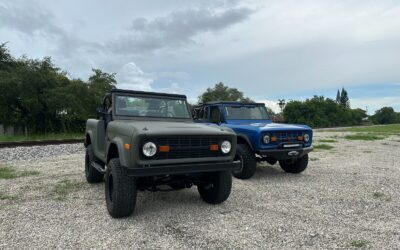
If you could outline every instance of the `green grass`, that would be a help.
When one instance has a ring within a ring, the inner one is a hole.
[[[30,176],[38,175],[40,173],[37,171],[19,171],[13,168],[8,167],[0,166],[0,179],[14,179],[14,178]]]
[[[374,192],[373,195],[374,198],[380,198],[386,195],[383,194],[385,193],[378,192]]]
[[[364,240],[354,240],[351,242],[351,246],[359,248],[364,247],[369,243],[368,241]]]
[[[318,161],[319,159],[318,158],[314,158],[310,157],[309,160],[312,161]]]
[[[339,131],[350,132],[361,132],[365,133],[384,134],[389,134],[387,135],[394,134],[399,134],[400,136],[400,124],[392,124],[388,125],[371,126],[361,127],[357,127],[342,129],[336,130],[335,132]]]
[[[29,136],[21,135],[7,136],[1,135],[0,138],[0,142],[4,142],[25,141],[46,140],[52,140],[73,139],[83,139],[84,135],[81,133],[56,133],[58,134],[53,134],[33,135],[27,135]]]
[[[17,196],[11,195],[10,195],[3,193],[0,192],[0,200],[13,200],[17,199]]]
[[[330,150],[334,148],[333,146],[326,144],[315,144],[313,147],[314,149],[319,150],[319,149],[322,150]]]
[[[67,180],[63,180],[54,185],[52,189],[51,190],[51,195],[55,200],[62,201],[66,200],[68,195],[81,189],[82,188],[84,183],[80,182]]]
[[[359,133],[352,135],[346,135],[344,138],[348,140],[357,140],[372,141],[385,139],[385,136],[380,136],[372,134],[368,134]]]
[[[337,140],[329,139],[321,139],[317,141],[320,142],[329,143],[333,143],[337,142]]]

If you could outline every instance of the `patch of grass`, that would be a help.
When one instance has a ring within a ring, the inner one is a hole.
[[[5,194],[6,193],[0,193],[0,200],[13,200],[17,199],[17,196]]]
[[[318,142],[330,143],[334,143],[338,141],[337,140],[329,139],[320,139],[322,140],[318,140]]]
[[[330,150],[334,148],[333,146],[326,144],[317,144],[313,146],[314,149],[319,150]]]
[[[0,138],[0,142],[26,141],[45,140],[52,140],[73,139],[83,139],[84,135],[81,133],[59,133],[55,134],[45,134],[39,135],[41,134],[27,135],[29,136],[21,135],[7,136],[1,135]]]
[[[344,138],[348,140],[361,140],[368,141],[381,140],[385,138],[386,137],[370,134],[365,134],[357,133],[359,134],[350,135],[346,135]]]
[[[379,125],[373,126],[357,127],[342,129],[335,130],[337,131],[352,132],[362,132],[366,133],[383,134],[400,134],[400,124],[390,124],[388,125]]]
[[[364,153],[371,153],[373,152],[369,150],[365,150],[365,151],[362,152]]]
[[[318,161],[320,159],[316,158],[309,158],[310,161]]]
[[[66,200],[68,195],[71,193],[75,192],[82,188],[84,183],[80,182],[67,180],[63,180],[54,185],[52,189],[51,190],[51,195],[55,200],[62,201]]]
[[[364,247],[369,243],[368,241],[364,240],[354,240],[351,242],[351,246],[359,248]]]
[[[373,195],[374,198],[380,198],[386,195],[383,194],[385,193],[378,192],[374,192]]]
[[[9,167],[0,166],[0,179],[14,179],[14,178],[30,176],[38,175],[40,173],[37,171],[19,171],[13,168]]]

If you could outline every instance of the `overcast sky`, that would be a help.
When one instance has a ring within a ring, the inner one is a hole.
[[[51,56],[59,67],[66,70],[71,77],[87,79],[93,68],[99,68],[107,72],[117,72],[118,88],[184,93],[193,101],[207,88],[221,81],[232,87],[237,87],[254,100],[263,101],[276,110],[276,99],[305,99],[315,94],[335,98],[337,88],[345,87],[350,95],[352,107],[368,108],[370,113],[383,106],[392,106],[400,112],[400,1],[381,0],[339,1],[306,0],[214,1],[189,1],[183,0],[133,1],[79,0],[59,1],[47,0],[15,1],[0,0],[0,42],[7,42],[13,55],[40,58]]]

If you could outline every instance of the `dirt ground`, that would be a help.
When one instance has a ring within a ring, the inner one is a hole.
[[[112,219],[107,213],[104,197],[104,184],[89,185],[84,178],[84,147],[80,153],[65,154],[26,161],[13,160],[11,167],[18,171],[38,171],[13,179],[0,179],[0,249],[43,248],[86,248],[107,249],[111,248],[160,249],[202,248],[245,249],[251,248],[284,249],[321,249],[346,248],[400,249],[400,136],[393,135],[385,139],[373,141],[346,140],[343,136],[349,132],[315,132],[315,145],[328,144],[333,149],[321,149],[311,152],[309,166],[306,171],[298,175],[284,173],[278,165],[260,165],[254,177],[249,180],[234,179],[231,197],[222,205],[212,205],[202,202],[195,188],[174,192],[139,192],[135,213],[127,219]],[[320,142],[327,139],[336,142]],[[0,150],[0,155],[9,152]],[[18,148],[13,150],[30,150]]]

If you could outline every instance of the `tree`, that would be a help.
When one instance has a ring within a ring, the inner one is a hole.
[[[231,101],[250,102],[254,102],[249,98],[244,96],[243,92],[242,92],[235,88],[231,88],[225,85],[221,82],[217,84],[212,88],[207,88],[206,92],[199,96],[199,99],[198,97],[200,103],[204,103],[212,101]]]
[[[381,124],[389,124],[399,122],[397,118],[398,118],[398,114],[396,113],[392,107],[384,107],[379,110],[377,110],[373,116],[371,118],[374,123]]]
[[[340,105],[341,105],[346,108],[350,108],[350,103],[347,91],[343,88],[342,89],[340,96]]]
[[[340,104],[341,98],[340,90],[339,89],[337,90],[336,103]]]

